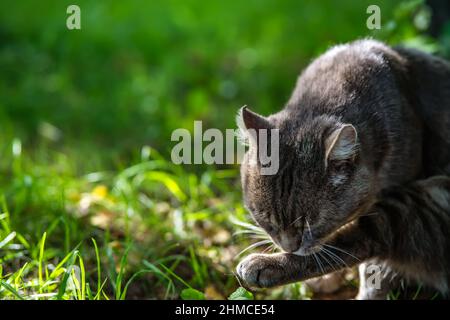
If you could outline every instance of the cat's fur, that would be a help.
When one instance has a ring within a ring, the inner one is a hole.
[[[449,174],[450,167],[450,65],[443,60],[412,49],[394,49],[374,40],[363,40],[332,48],[313,62],[300,76],[292,96],[282,111],[265,118],[246,109],[242,110],[243,129],[278,129],[280,138],[279,148],[280,164],[279,171],[274,175],[261,175],[258,161],[251,161],[257,155],[257,144],[251,144],[241,167],[242,183],[245,203],[256,221],[286,253],[273,255],[251,255],[238,265],[238,274],[248,285],[271,286],[307,279],[347,265],[352,265],[373,259],[407,277],[411,276],[444,292],[448,291],[449,272],[449,228],[450,210],[447,181],[443,178],[415,181],[440,174]],[[330,262],[321,266],[324,270],[319,270],[314,255],[327,252]],[[394,195],[382,193],[384,189],[394,187],[399,193]],[[362,298],[375,298],[375,294],[359,293]],[[387,209],[385,203],[396,202],[396,206]],[[386,199],[380,198],[379,194],[386,195]]]
[[[380,200],[372,207],[368,214],[362,216],[345,229],[337,232],[324,244],[324,248],[331,252],[320,266],[313,256],[300,256],[289,253],[269,254],[253,254],[244,259],[238,267],[238,273],[248,284],[263,287],[268,287],[307,279],[348,266],[352,266],[368,259],[377,259],[379,264],[385,264],[409,279],[416,280],[445,294],[448,290],[450,285],[449,271],[450,267],[450,218],[449,210],[450,204],[450,178],[441,176],[415,182],[408,186],[389,188],[381,192]]]

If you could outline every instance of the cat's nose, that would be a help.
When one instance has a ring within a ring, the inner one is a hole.
[[[291,253],[296,251],[300,248],[300,244],[298,240],[297,242],[297,239],[286,234],[281,234],[279,240],[279,244],[284,251]]]

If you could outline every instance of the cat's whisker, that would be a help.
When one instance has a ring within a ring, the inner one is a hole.
[[[304,217],[305,216],[301,216],[297,218],[292,222],[287,226],[290,227],[291,226]]]
[[[379,212],[371,212],[373,213],[362,214],[357,217],[373,216],[378,215],[381,213]]]
[[[261,240],[263,241],[259,241],[250,245],[237,254],[235,257],[236,258],[243,254],[243,253],[248,251],[249,250],[256,248],[263,245],[268,244],[272,242],[271,240]]]
[[[333,259],[338,265],[339,266],[346,267],[344,268],[349,268],[348,264],[340,257],[334,253],[330,250],[325,248],[323,248],[325,253]]]
[[[317,257],[316,259],[314,252],[312,255],[309,255],[314,259],[315,263],[319,268],[320,269],[319,265],[317,261]]]
[[[262,229],[257,227],[253,228],[247,228],[242,226],[240,226],[244,229],[236,231],[238,233],[242,231],[242,233],[246,233],[246,232],[250,233],[261,234],[265,234],[266,232]]]
[[[260,227],[254,225],[250,223],[245,222],[237,219],[238,218],[232,217],[230,219],[232,223],[241,227],[248,230],[253,230],[260,233],[264,233],[265,231]]]
[[[275,248],[275,246],[272,242],[272,244],[267,247],[267,248],[263,250],[263,253],[265,253],[269,251],[272,251],[273,252]]]
[[[323,264],[321,259],[319,255],[316,254],[316,255],[321,266],[322,274],[325,274],[325,271],[324,264]]]
[[[338,266],[341,264],[339,263],[331,256],[324,250],[320,251],[323,253],[324,257],[324,258],[328,256],[330,259],[331,257],[331,259],[333,263],[337,263]],[[333,265],[335,264],[330,264],[329,262],[329,265],[334,269],[332,270],[336,270],[335,266]],[[329,260],[327,259],[326,259],[327,261]]]
[[[348,268],[348,266],[342,258],[341,258],[330,250],[326,249],[327,248],[322,247],[323,252],[329,255],[333,260],[339,264],[341,264],[346,267]]]
[[[328,244],[325,244],[323,245],[333,249],[337,250],[343,253],[348,255],[353,258],[359,261],[361,261],[360,259],[346,251],[342,249]]]
[[[255,232],[251,230],[240,230],[233,233],[233,236],[237,236],[245,234],[247,234],[251,236],[258,236],[262,238],[264,238],[263,237],[267,239],[270,237],[265,233],[261,233]]]
[[[244,230],[239,230],[234,232],[233,235],[233,236],[243,234],[255,234],[257,233],[253,230],[243,229]]]
[[[323,274],[325,274],[324,267],[323,269],[323,264],[321,263],[320,258],[316,253],[312,253],[312,255],[314,258],[322,273]],[[311,229],[309,222],[305,216],[305,222],[309,233],[311,238],[313,238],[312,232]],[[329,263],[328,259],[326,262],[329,264]],[[320,252],[316,252],[319,253],[320,255]]]
[[[336,271],[336,269],[332,263],[330,263],[330,262],[325,255],[325,253],[323,250],[324,255],[323,256],[319,250],[317,253],[317,254],[322,257],[329,266],[335,271]]]
[[[305,218],[305,221],[309,232],[311,239],[313,237],[312,234],[311,228],[308,220]]]
[[[256,239],[266,240],[270,240],[271,242],[271,238],[269,236],[265,235],[250,235],[249,238]]]
[[[325,274],[325,272],[322,264],[320,260],[319,256],[316,255],[316,253],[312,253],[317,262],[322,274]]]
[[[237,274],[237,273],[233,271],[231,274],[232,275],[236,278],[238,282],[240,287],[244,287],[242,283],[241,282],[240,278]]]

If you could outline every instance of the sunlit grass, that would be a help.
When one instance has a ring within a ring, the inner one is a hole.
[[[12,145],[13,168],[10,173],[13,187],[4,190],[0,220],[0,246],[1,278],[0,299],[80,299],[177,298],[185,288],[206,293],[206,298],[225,298],[238,287],[233,271],[236,254],[248,241],[231,237],[236,228],[231,218],[245,221],[246,213],[242,206],[239,192],[235,191],[238,173],[235,169],[206,171],[200,175],[186,171],[161,157],[155,150],[141,153],[135,164],[115,172],[92,172],[75,176],[69,165],[62,169],[49,167],[44,172],[39,163],[29,161],[25,150],[17,148],[16,140]]]
[[[256,248],[254,242],[267,240],[265,234],[250,224],[242,204],[237,167],[185,167],[175,165],[146,144],[154,145],[164,154],[168,154],[170,135],[175,128],[191,128],[193,120],[203,120],[209,127],[234,128],[235,111],[244,104],[255,105],[259,112],[266,114],[279,110],[288,97],[298,73],[312,58],[333,44],[372,35],[391,43],[408,42],[426,48],[437,48],[431,38],[421,36],[411,22],[421,1],[409,1],[410,5],[388,0],[380,1],[386,26],[378,33],[368,31],[364,22],[366,8],[371,1],[303,1],[227,2],[210,2],[190,0],[176,3],[127,1],[106,5],[99,2],[80,2],[85,26],[82,32],[69,34],[58,25],[65,8],[46,1],[39,2],[40,14],[36,16],[33,4],[22,1],[0,5],[0,70],[0,153],[0,299],[151,299],[204,298],[208,299],[253,298],[307,299],[312,296],[304,283],[256,292],[254,296],[242,290],[232,295],[239,286],[233,271],[240,253],[272,248]],[[300,39],[291,39],[300,30],[307,30]]]

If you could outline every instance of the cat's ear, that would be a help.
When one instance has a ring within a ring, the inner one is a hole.
[[[241,137],[244,142],[252,141],[257,142],[257,138],[260,130],[264,129],[269,130],[271,126],[268,120],[264,117],[252,111],[245,106],[239,110],[236,120],[238,126],[240,130]]]
[[[358,150],[358,140],[356,128],[350,124],[342,124],[336,129],[326,138],[325,143],[325,161],[326,165],[329,161],[354,160],[357,154]]]

